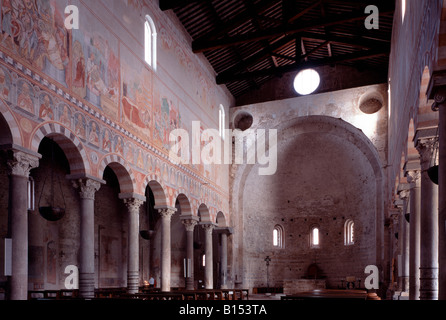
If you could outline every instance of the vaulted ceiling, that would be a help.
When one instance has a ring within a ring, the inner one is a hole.
[[[381,74],[383,80],[387,78],[391,36],[395,1],[387,0],[370,1],[338,0],[159,0],[160,10],[173,10],[192,38],[192,50],[196,53],[203,53],[215,70],[217,84],[224,84],[236,98],[253,90],[257,90],[266,82],[276,77],[280,77],[287,73],[310,67],[345,65],[362,70],[372,70]],[[372,3],[379,9],[378,29],[367,29],[365,25],[366,18],[372,14],[364,9]]]

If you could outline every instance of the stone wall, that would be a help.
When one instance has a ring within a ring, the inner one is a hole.
[[[346,277],[352,276],[364,280],[364,268],[369,264],[381,265],[385,208],[383,180],[385,169],[387,146],[387,98],[385,85],[370,86],[235,108],[231,120],[243,112],[254,116],[250,130],[263,129],[277,129],[277,171],[272,175],[259,175],[256,169],[262,165],[234,165],[232,207],[237,214],[236,251],[238,255],[236,274],[244,274],[244,285],[250,287],[265,287],[267,283],[267,268],[264,260],[268,255],[271,259],[269,267],[269,286],[282,286],[284,280],[300,279],[306,276],[307,268],[315,262],[322,271],[328,287],[339,287]],[[376,113],[366,114],[360,110],[361,102],[371,93],[381,97],[382,106]],[[347,219],[354,220],[355,244],[344,246],[344,226]],[[284,233],[284,248],[273,247],[273,230],[276,225],[282,226]],[[316,248],[310,245],[310,231],[315,225],[320,229],[320,244]]]

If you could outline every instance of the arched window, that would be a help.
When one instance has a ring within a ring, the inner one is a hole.
[[[349,219],[345,222],[344,227],[344,244],[346,245],[350,245],[354,244],[354,224],[353,220]]]
[[[223,105],[220,104],[219,109],[219,133],[220,137],[224,140],[225,136],[225,111]]]
[[[277,248],[283,248],[284,246],[284,234],[282,226],[278,225],[276,225],[273,230],[273,246]]]
[[[318,247],[320,243],[319,233],[319,229],[318,227],[314,227],[311,229],[310,236],[310,243],[311,247]]]
[[[155,26],[153,21],[150,16],[146,15],[144,27],[144,56],[145,62],[153,68],[153,70],[156,70],[156,40],[157,36]]]

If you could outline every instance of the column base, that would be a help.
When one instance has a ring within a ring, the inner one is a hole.
[[[79,293],[81,298],[90,299],[94,298],[94,273],[80,273],[79,276]]]
[[[194,279],[192,278],[186,278],[186,290],[192,290],[196,289],[194,287]]]
[[[133,294],[138,293],[139,289],[139,271],[128,271],[127,276],[127,287],[128,293]]]
[[[420,300],[438,300],[438,268],[428,268],[420,267]]]

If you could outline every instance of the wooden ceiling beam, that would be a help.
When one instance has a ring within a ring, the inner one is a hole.
[[[210,40],[201,38],[192,42],[192,48],[193,52],[198,53],[246,43],[268,39],[301,32],[309,31],[313,29],[318,28],[337,25],[365,19],[368,15],[361,11],[351,13],[338,15],[319,19],[318,20],[303,24],[304,23],[290,25],[286,25],[274,28],[229,37],[226,36],[219,39],[214,39]],[[387,5],[386,7],[382,6],[380,12],[380,16],[388,15],[394,13],[394,6]]]
[[[389,55],[388,50],[380,50],[372,49],[363,51],[317,60],[310,60],[303,62],[297,62],[293,64],[280,67],[254,71],[250,72],[245,72],[233,74],[217,75],[216,80],[217,84],[225,84],[231,82],[252,79],[271,75],[274,76],[278,76],[288,72],[296,71],[307,68],[314,68],[327,65],[349,62],[360,60],[368,59],[376,57]]]

